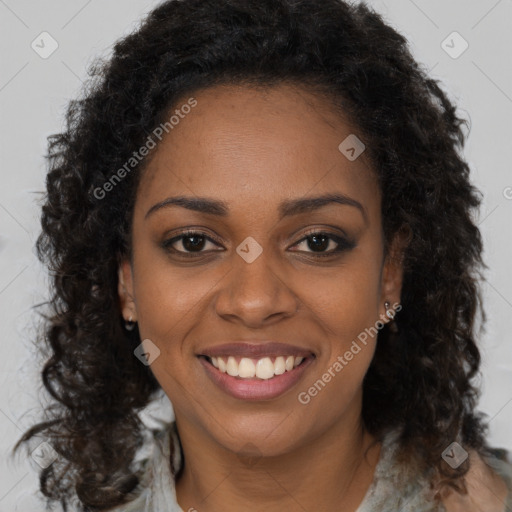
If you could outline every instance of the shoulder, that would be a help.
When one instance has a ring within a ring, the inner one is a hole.
[[[470,468],[465,476],[467,494],[460,494],[454,489],[440,484],[434,468],[425,469],[420,459],[410,455],[403,455],[400,448],[399,429],[387,433],[383,439],[380,459],[376,468],[373,481],[357,512],[426,512],[512,512],[512,462],[509,454],[506,450],[486,449],[480,455],[473,451],[469,453]]]
[[[487,449],[481,454],[471,450],[469,454],[470,466],[465,478],[467,494],[461,494],[451,488],[445,488],[440,491],[442,502],[447,512],[479,512],[483,510],[487,512],[504,512],[512,509],[512,463],[510,453],[504,450],[497,450]]]

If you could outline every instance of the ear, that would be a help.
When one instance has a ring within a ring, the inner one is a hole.
[[[133,277],[131,264],[129,260],[124,260],[119,264],[118,275],[118,292],[122,314],[125,320],[129,321],[131,316],[131,321],[137,321],[136,307],[133,292]]]
[[[391,243],[383,266],[381,282],[380,312],[380,316],[388,321],[391,321],[386,315],[386,309],[384,305],[386,301],[390,303],[390,309],[394,311],[399,310],[404,271],[403,267],[404,253],[412,237],[412,232],[409,226],[405,225],[395,235]]]

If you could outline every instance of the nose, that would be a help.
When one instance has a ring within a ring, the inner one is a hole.
[[[237,255],[234,260],[232,269],[223,281],[223,286],[216,296],[215,306],[217,314],[226,320],[239,323],[252,328],[262,327],[292,316],[296,313],[299,307],[299,299],[289,286],[289,280],[283,271],[280,271],[277,265],[271,265],[270,256],[264,250],[255,261],[248,263]]]

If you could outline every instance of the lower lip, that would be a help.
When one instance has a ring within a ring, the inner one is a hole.
[[[275,398],[283,394],[296,384],[309,366],[314,361],[314,356],[308,356],[301,364],[292,370],[269,379],[261,379],[257,378],[245,379],[234,377],[222,372],[215,367],[203,357],[198,358],[205,369],[210,379],[226,393],[238,399],[249,400],[267,400]]]

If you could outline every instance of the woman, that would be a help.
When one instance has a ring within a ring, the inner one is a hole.
[[[512,466],[505,452],[486,446],[484,421],[474,410],[479,392],[472,383],[480,364],[475,325],[481,306],[479,291],[482,241],[472,216],[481,199],[469,180],[469,167],[457,151],[465,139],[456,110],[436,82],[426,76],[409,53],[406,40],[365,5],[352,6],[339,0],[169,0],[155,9],[136,32],[117,43],[111,60],[96,67],[87,94],[69,106],[67,131],[50,139],[48,189],[37,250],[52,272],[54,293],[46,333],[51,355],[43,370],[43,383],[55,401],[46,421],[32,427],[17,445],[42,432],[57,454],[41,473],[41,489],[49,501],[83,510],[164,511],[276,510],[373,511],[512,510]],[[161,392],[171,401],[176,420],[150,432],[138,413]]]

